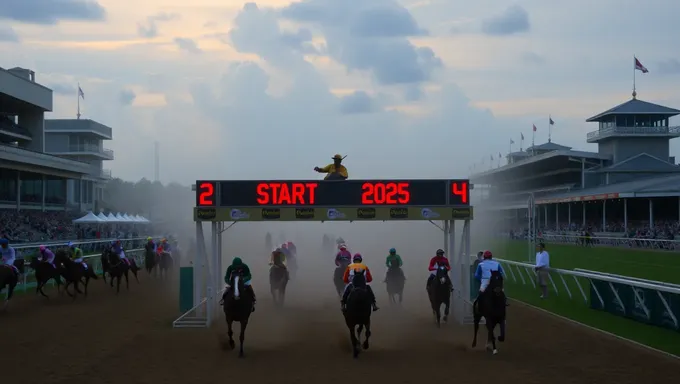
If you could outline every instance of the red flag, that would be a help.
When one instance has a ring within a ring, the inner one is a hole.
[[[643,73],[648,73],[648,69],[644,66],[641,63],[635,56],[634,58],[634,69],[637,70],[641,71]]]
[[[533,127],[533,131],[536,132],[537,130],[536,126],[535,125],[534,123]]]

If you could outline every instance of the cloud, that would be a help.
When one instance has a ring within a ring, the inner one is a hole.
[[[7,26],[0,26],[0,42],[19,42],[19,37],[16,33],[11,27]]]
[[[182,50],[186,51],[193,54],[200,54],[202,51],[197,44],[193,39],[187,38],[176,37],[174,40],[175,45]]]
[[[370,72],[380,85],[390,85],[416,83],[430,80],[433,70],[442,66],[442,62],[429,47],[415,47],[407,37],[427,33],[424,29],[420,28],[408,10],[393,0],[379,0],[368,2],[353,0],[344,1],[324,0],[306,0],[291,4],[280,12],[285,18],[299,23],[311,25],[320,30],[325,38],[328,52],[332,58],[342,64],[350,71],[357,70]]]
[[[487,35],[498,36],[503,36],[516,34],[530,31],[530,24],[528,12],[522,7],[518,5],[514,5],[509,7],[501,14],[487,19],[482,22],[482,32]]]
[[[52,89],[53,93],[60,95],[68,95],[72,96],[76,95],[76,88],[73,84],[57,82],[53,82],[51,83],[47,83],[46,86],[51,89]]]
[[[658,69],[659,73],[664,74],[680,74],[680,60],[676,59],[668,59],[658,64]]]
[[[179,19],[179,14],[167,13],[163,12],[155,15],[149,16],[147,17],[146,21],[142,23],[138,23],[137,28],[137,32],[140,37],[149,38],[153,38],[158,36],[158,22],[165,22]]]
[[[129,106],[133,103],[136,98],[136,93],[133,91],[128,89],[124,89],[119,92],[119,100],[122,106]]]
[[[356,91],[349,95],[342,97],[340,101],[340,112],[343,114],[358,114],[371,113],[375,111],[376,107],[374,99],[364,91]]]
[[[528,51],[526,51],[521,53],[521,59],[524,63],[536,65],[540,65],[545,64],[546,61],[544,57],[534,52]]]
[[[9,19],[21,22],[37,24],[56,24],[60,21],[65,20],[92,21],[100,21],[106,19],[106,9],[94,0],[2,0],[2,4],[0,7],[0,19]]]

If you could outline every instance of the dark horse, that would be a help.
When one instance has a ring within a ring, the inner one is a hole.
[[[7,308],[12,297],[16,286],[17,285],[19,276],[15,270],[12,266],[0,265],[0,292],[2,292],[7,285],[8,291],[5,301],[0,309],[4,310]],[[18,269],[19,273],[24,273],[24,259],[19,259],[14,261],[14,266]]]
[[[155,267],[157,267],[159,263],[160,256],[147,244],[145,247],[145,268],[148,274],[151,275]],[[156,269],[156,276],[158,276],[158,269]]]
[[[239,357],[244,357],[244,345],[245,333],[253,306],[254,299],[245,286],[245,283],[239,274],[232,274],[230,281],[231,288],[223,294],[222,301],[223,309],[228,328],[228,346],[231,350],[235,348],[235,343],[233,337],[232,323],[235,321],[240,323],[239,348]]]
[[[358,358],[361,349],[360,344],[361,334],[365,326],[366,331],[365,336],[365,340],[361,346],[366,351],[369,347],[369,339],[371,335],[371,328],[372,301],[371,296],[367,288],[366,279],[363,271],[355,271],[351,286],[347,287],[350,291],[347,297],[345,308],[343,312],[346,324],[349,330],[353,353],[353,358]]]
[[[386,277],[386,287],[389,298],[391,304],[396,304],[397,302],[396,296],[398,296],[398,303],[401,304],[403,299],[403,293],[405,282],[405,276],[403,270],[397,265],[392,264],[388,269]]]
[[[85,267],[82,263],[78,263],[70,259],[68,250],[63,248],[55,251],[55,264],[62,264],[61,275],[66,281],[64,288],[65,292],[71,297],[76,298],[77,294],[83,294],[87,298],[87,289],[90,279],[98,279],[94,271],[91,267]],[[74,285],[75,294],[71,294],[68,289],[70,284]],[[79,285],[82,283],[84,287],[84,292],[80,290]]]
[[[344,283],[343,278],[344,273],[350,263],[347,261],[343,261],[334,271],[333,280],[338,296],[342,297],[345,287]]]
[[[492,350],[494,355],[498,353],[495,340],[494,331],[496,325],[500,325],[500,334],[498,338],[500,342],[505,342],[506,297],[503,290],[503,277],[499,271],[492,271],[490,282],[484,293],[481,294],[473,308],[474,324],[474,336],[472,344],[473,349],[477,343],[477,334],[481,317],[485,318],[486,326],[488,333],[488,337],[486,347],[488,350]]]
[[[160,275],[161,279],[167,279],[169,273],[172,269],[174,262],[173,258],[171,254],[167,252],[163,252],[160,254],[159,265]]]
[[[270,289],[273,300],[275,305],[282,306],[285,300],[285,296],[287,284],[289,280],[289,273],[286,267],[282,265],[273,264],[270,269],[269,275]]]
[[[131,264],[129,265],[122,260],[119,256],[108,248],[105,248],[102,254],[101,258],[104,281],[106,284],[106,279],[105,274],[108,273],[110,277],[110,286],[113,287],[114,279],[117,279],[117,284],[116,293],[118,294],[120,291],[121,280],[124,276],[126,284],[126,289],[129,290],[129,272],[133,273],[138,283],[139,281],[137,275],[138,268],[133,260],[129,259]]]
[[[446,267],[440,266],[437,270],[435,275],[428,286],[428,294],[437,327],[441,326],[441,320],[447,323],[450,307],[451,284]],[[441,314],[441,305],[445,305],[443,320]]]
[[[57,286],[57,290],[59,293],[59,289],[62,283],[61,278],[61,269],[57,265],[56,254],[55,257],[55,266],[43,260],[41,261],[36,257],[32,258],[29,264],[30,268],[35,271],[36,289],[36,294],[40,294],[44,297],[49,299],[49,296],[44,293],[43,287],[53,278]]]

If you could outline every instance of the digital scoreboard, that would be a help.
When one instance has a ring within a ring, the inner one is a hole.
[[[471,186],[468,179],[442,180],[417,179],[419,180],[348,180],[344,181],[294,180],[274,180],[264,181],[258,180],[228,181],[200,180],[196,182],[196,220],[202,221],[261,220],[310,220],[321,221],[327,219],[359,220],[364,219],[382,220],[389,219],[417,219],[407,212],[420,212],[422,217],[426,211],[441,216],[438,212],[445,208],[457,209],[462,219],[466,211],[471,218],[470,195]],[[446,214],[440,219],[450,219],[453,214]],[[338,212],[336,216],[327,212]],[[384,212],[390,212],[390,215],[383,215]],[[418,219],[431,219],[426,216]]]

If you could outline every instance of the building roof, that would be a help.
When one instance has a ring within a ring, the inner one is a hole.
[[[524,151],[515,151],[517,152],[512,152],[507,155],[507,157],[525,157],[530,156],[530,154]]]
[[[671,172],[680,172],[680,166],[678,166],[646,153],[641,153],[616,164],[598,169],[596,172],[600,173],[611,172],[658,172],[662,173]]]
[[[526,149],[527,152],[531,152],[532,150],[537,151],[548,151],[565,150],[569,150],[573,148],[571,147],[565,146],[554,143],[550,141],[539,145],[535,145]]]
[[[586,122],[599,122],[602,118],[613,115],[630,115],[634,114],[647,115],[657,115],[671,117],[680,114],[680,110],[674,109],[634,98],[630,100],[592,117],[586,120]]]
[[[548,195],[536,199],[538,204],[600,200],[619,198],[650,197],[667,196],[680,196],[680,175],[665,175],[656,177],[648,178],[626,182],[600,186],[586,189]]]

